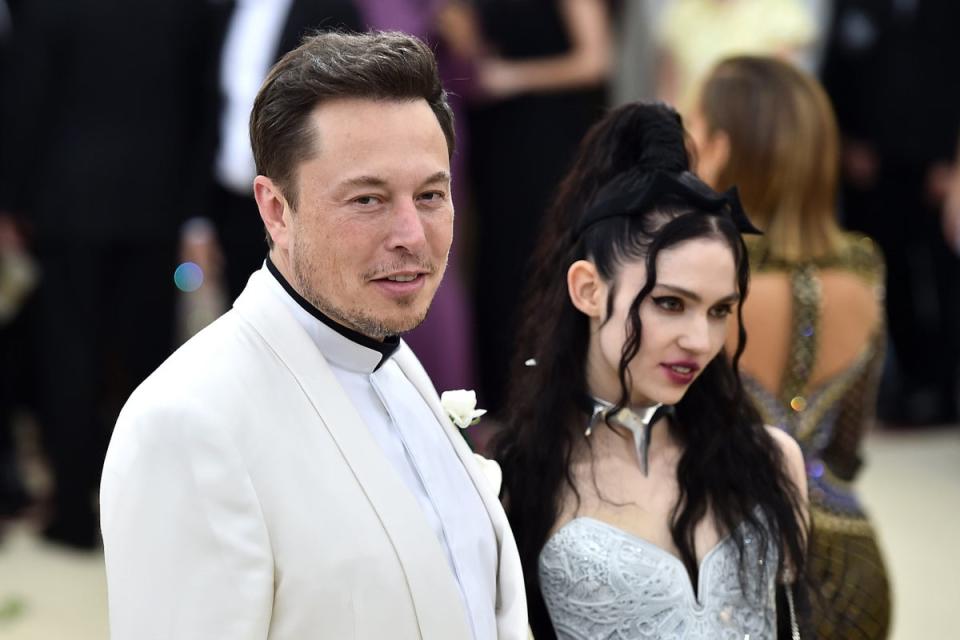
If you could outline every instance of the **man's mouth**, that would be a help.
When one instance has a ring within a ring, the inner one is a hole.
[[[390,298],[405,299],[418,294],[426,285],[427,278],[431,273],[427,271],[416,270],[412,271],[398,271],[370,279],[370,283],[379,289],[385,295]]]
[[[373,276],[370,280],[374,282],[383,282],[406,283],[424,279],[432,272],[422,269],[412,269],[410,270],[400,270]]]
[[[435,271],[435,267],[427,261],[415,260],[417,261],[401,262],[390,264],[384,264],[374,268],[363,274],[362,277],[365,281],[371,282],[380,281],[403,282],[410,282],[422,276],[431,276]]]

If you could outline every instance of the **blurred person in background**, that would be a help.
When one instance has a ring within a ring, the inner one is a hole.
[[[526,267],[546,208],[585,131],[601,115],[606,101],[606,83],[612,67],[611,19],[607,0],[454,0],[446,13],[447,39],[461,57],[473,63],[474,90],[468,119],[470,134],[469,165],[476,229],[476,257],[472,266],[481,398],[485,407],[495,412],[503,406],[506,373],[512,351],[521,289],[526,277]]]
[[[617,69],[612,85],[612,104],[621,104],[636,100],[650,100],[662,91],[665,99],[673,99],[667,86],[675,82],[674,78],[662,77],[664,87],[658,87],[658,66],[669,77],[670,55],[662,46],[658,32],[664,28],[664,10],[669,8],[672,15],[670,22],[676,19],[680,11],[678,0],[623,0],[617,32]],[[787,27],[797,31],[789,38],[798,42],[788,48],[789,54],[804,68],[812,72],[819,69],[825,44],[825,36],[832,8],[832,0],[798,0],[813,22],[813,38],[808,41],[803,36],[807,28]],[[765,37],[783,37],[784,22],[796,19],[801,26],[807,21],[792,3],[781,5],[775,2],[771,8],[780,10],[776,20],[768,26],[766,19],[771,14],[760,14],[764,24],[761,31],[747,36],[758,44]],[[718,42],[722,48],[729,46],[728,42],[741,29],[735,29],[733,34],[712,33],[708,43],[698,42],[683,36],[679,45],[683,48],[714,47]],[[754,4],[750,10],[753,14],[771,9],[770,3]],[[703,73],[717,58],[699,70]],[[780,35],[771,32],[774,28],[781,31]]]
[[[22,408],[27,400],[25,396],[33,389],[34,363],[30,349],[33,344],[31,337],[28,300],[36,282],[37,275],[34,261],[26,252],[25,232],[18,220],[0,208],[0,519],[18,515],[31,501],[23,479],[18,459],[14,433],[14,421],[18,409]],[[12,41],[16,5],[0,0],[0,86],[4,86]],[[0,154],[4,145],[3,130],[0,128]]]
[[[656,73],[656,55],[655,26],[666,0],[625,0],[621,5],[619,13],[620,17],[616,24],[616,44],[615,67],[611,80],[610,95],[611,104],[618,105],[640,100],[650,100],[656,97],[657,92]]]
[[[960,40],[955,33],[960,20],[960,4],[952,0],[837,0],[822,76],[825,85],[835,105],[842,135],[843,214],[847,227],[867,233],[877,241],[885,255],[887,267],[886,309],[894,359],[881,396],[880,417],[889,423],[907,425],[954,423],[958,418],[956,394],[960,356],[960,262],[943,237],[940,214],[949,189],[949,175],[960,128],[960,76],[951,67],[960,57]]]
[[[801,68],[814,75],[818,74],[822,65],[826,44],[826,40],[832,18],[834,0],[801,0],[801,4],[805,6],[814,23],[814,37],[811,43],[802,50],[795,61]]]
[[[827,37],[833,18],[833,10],[834,0],[802,0],[813,19],[815,27],[815,36],[812,44],[807,47],[797,62],[802,69],[816,76],[820,73],[820,69],[823,64],[823,55],[827,45]]]
[[[741,361],[744,383],[766,423],[784,429],[800,443],[805,457],[814,530],[809,563],[817,637],[835,639],[883,639],[890,623],[890,594],[887,576],[874,531],[852,486],[863,464],[860,453],[863,438],[872,424],[885,345],[882,256],[868,237],[842,231],[836,217],[839,147],[836,121],[826,94],[813,77],[787,63],[770,58],[738,57],[723,61],[710,72],[700,89],[690,128],[699,156],[697,169],[702,178],[721,191],[736,185],[748,214],[765,235],[747,238],[752,276],[749,296],[742,307],[743,321],[749,339]],[[736,335],[732,335],[727,348],[736,347]]]
[[[218,16],[217,5],[189,0],[147,0],[131,3],[114,0],[30,0],[20,8],[5,93],[0,210],[28,223],[42,276],[37,294],[38,416],[54,479],[53,509],[44,532],[48,539],[79,548],[90,549],[98,543],[94,496],[110,428],[123,401],[142,379],[169,354],[172,344],[175,266],[179,227],[189,207],[197,203],[204,160],[199,141],[211,40]]]
[[[960,255],[960,144],[958,144],[957,156],[954,165],[948,194],[944,204],[942,215],[943,219],[943,230],[946,241],[956,255]]]
[[[774,55],[798,61],[808,55],[816,39],[816,24],[809,3],[801,0],[672,0],[665,7],[657,28],[658,48],[658,96],[675,105],[683,112],[692,107],[693,93],[698,84],[714,64],[726,57],[739,54]]]
[[[941,214],[944,239],[955,255],[960,256],[960,143],[958,143],[957,153],[953,168],[949,191]]]
[[[262,266],[267,250],[265,235],[252,190],[253,179],[256,174],[249,138],[249,117],[254,99],[270,67],[286,53],[298,46],[304,36],[318,30],[340,29],[354,31],[362,30],[362,21],[354,0],[235,0],[227,25],[215,81],[219,92],[219,113],[215,110],[212,118],[216,123],[215,150],[205,212],[212,221],[215,233],[201,225],[194,226],[202,241],[196,243],[198,264],[212,274],[222,269],[224,275],[228,302],[232,302],[244,288],[250,275]]]

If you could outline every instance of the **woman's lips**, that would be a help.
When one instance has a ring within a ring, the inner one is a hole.
[[[688,385],[694,380],[700,368],[696,363],[690,362],[675,362],[673,363],[661,363],[661,368],[665,373],[668,380],[677,385]]]

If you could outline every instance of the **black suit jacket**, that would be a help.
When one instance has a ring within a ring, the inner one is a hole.
[[[4,206],[24,213],[40,235],[105,242],[123,238],[145,239],[173,235],[199,189],[197,169],[202,163],[203,129],[211,70],[227,6],[212,0],[32,0],[24,4],[14,31],[15,41],[8,91],[11,101],[5,124],[8,139],[3,162]]]
[[[922,167],[934,161],[951,159],[955,151],[960,121],[960,77],[955,68],[960,56],[960,4],[955,0],[918,0],[912,13],[897,12],[894,0],[837,0],[822,73],[824,83],[835,105],[840,125],[846,135],[872,143],[885,160]]]

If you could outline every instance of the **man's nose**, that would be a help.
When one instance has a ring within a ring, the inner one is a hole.
[[[391,226],[389,240],[390,248],[396,249],[403,248],[413,253],[420,253],[426,245],[426,234],[424,224],[419,210],[413,200],[402,199],[395,207],[391,216]]]

